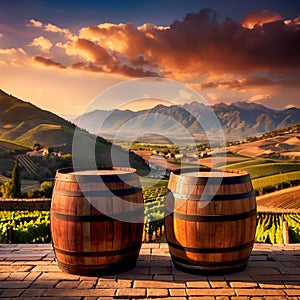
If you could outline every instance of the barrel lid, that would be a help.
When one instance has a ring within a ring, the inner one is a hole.
[[[181,175],[192,177],[231,177],[240,176],[240,174],[235,173],[221,172],[223,171],[218,172],[214,171],[209,172],[199,171],[193,171],[195,172],[190,172],[182,174]]]
[[[209,179],[214,185],[214,179],[219,180],[222,178],[222,184],[229,183],[239,183],[246,182],[250,180],[250,176],[247,171],[237,170],[228,170],[213,168],[182,168],[184,169],[179,169],[172,171],[171,176],[179,177],[181,180],[187,183],[192,182],[194,183],[196,179],[198,183],[206,183]]]
[[[82,170],[70,172],[68,173],[69,175],[84,176],[92,176],[99,175],[97,176],[110,175],[115,175],[124,174],[133,173],[125,170],[118,170],[112,169],[114,170]]]
[[[64,168],[57,170],[56,175],[56,180],[69,181],[92,182],[101,180],[106,181],[116,181],[125,180],[131,178],[136,175],[136,169],[132,168],[112,167],[104,167],[90,168],[81,167],[79,168]]]

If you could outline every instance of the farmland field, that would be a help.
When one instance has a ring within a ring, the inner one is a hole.
[[[292,187],[264,195],[256,197],[259,212],[273,211],[280,212],[291,212],[300,213],[300,186]]]
[[[296,181],[300,179],[300,171],[294,171],[296,172],[292,172],[281,174],[268,176],[260,178],[254,179],[252,181],[254,189],[259,190],[265,187],[266,186],[272,186],[279,185],[284,182],[287,182]]]
[[[253,158],[249,157],[249,159],[245,161],[232,164],[229,164],[231,165],[227,168],[234,169],[243,169],[247,167],[253,166],[266,164],[270,163],[274,163],[277,161],[275,160],[265,159],[261,159]]]

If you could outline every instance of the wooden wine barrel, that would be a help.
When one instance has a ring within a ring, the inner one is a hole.
[[[134,169],[118,168],[101,168],[95,170],[66,168],[57,171],[50,212],[50,221],[53,246],[58,266],[65,272],[76,274],[108,274],[119,273],[133,268],[136,264],[142,241],[144,213],[143,200],[139,179]]]
[[[166,237],[172,259],[176,268],[190,273],[201,274],[217,274],[237,272],[246,267],[254,242],[256,227],[256,200],[249,174],[243,171],[210,169],[184,169],[171,172],[165,206],[165,225]]]

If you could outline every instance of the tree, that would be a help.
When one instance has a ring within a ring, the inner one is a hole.
[[[13,194],[13,198],[20,198],[21,196],[21,183],[19,170],[19,166],[18,161],[15,161],[12,173],[12,181],[11,179],[12,184]]]
[[[41,193],[45,198],[51,198],[52,196],[53,189],[54,187],[54,183],[50,181],[44,181],[41,185],[39,190]]]
[[[2,186],[1,184],[1,190],[3,199],[4,198],[14,198],[14,194],[12,182],[11,180],[8,180],[4,182]]]
[[[33,146],[33,150],[37,151],[43,147],[38,143],[35,143]]]
[[[1,186],[1,190],[3,198],[20,198],[21,196],[21,184],[19,170],[18,162],[16,161],[15,161],[12,173],[12,179],[10,180],[5,181],[3,185]]]
[[[42,194],[40,190],[38,189],[32,189],[30,190],[29,190],[27,194],[28,198],[41,198],[42,196]]]
[[[54,182],[50,181],[44,181],[40,186],[40,188],[39,189],[35,189],[29,190],[27,194],[28,198],[51,198],[54,186]]]

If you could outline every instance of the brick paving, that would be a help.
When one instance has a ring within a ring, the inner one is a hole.
[[[280,245],[255,244],[247,268],[243,271],[238,273],[219,276],[194,275],[182,272],[175,269],[170,258],[167,243],[153,243],[151,244],[143,244],[137,264],[135,268],[127,272],[115,275],[98,277],[94,276],[83,276],[67,274],[60,271],[55,261],[52,246],[48,244],[0,244],[0,299],[73,299],[77,300],[116,299],[153,299],[218,300],[242,300],[251,299],[255,300],[266,299],[273,300],[280,299],[300,299],[300,244]]]

